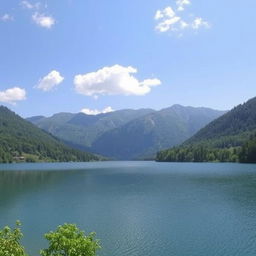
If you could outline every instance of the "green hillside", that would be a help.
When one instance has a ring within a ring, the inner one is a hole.
[[[99,160],[98,157],[91,154],[72,149],[66,146],[53,136],[43,131],[27,121],[23,119],[7,108],[0,105],[0,161],[5,163],[23,161],[31,162],[38,161],[84,161]]]
[[[173,105],[175,106],[148,114],[144,116],[133,120],[118,128],[105,133],[93,143],[92,147],[96,153],[97,152],[109,157],[113,157],[119,159],[133,159],[154,158],[157,151],[180,143],[190,137],[206,124],[223,114],[225,112],[204,108],[200,108],[186,107],[178,105]]]
[[[228,162],[232,161],[251,162],[247,156],[246,158],[246,148],[252,149],[256,130],[256,97],[247,102],[236,107],[224,115],[209,124],[180,146],[159,152],[157,156],[157,161],[186,161],[190,162],[215,161]]]
[[[34,117],[26,119],[33,123],[42,129],[50,133],[69,144],[74,146],[80,149],[90,149],[92,144],[103,134],[108,131],[116,128],[121,126],[134,119],[145,115],[154,111],[155,110],[148,109],[132,110],[126,109],[128,110],[121,110],[109,113],[96,115],[88,115],[81,113],[76,114],[66,113],[60,113],[56,114],[51,117],[47,117],[39,119]]]
[[[77,148],[81,150],[85,150],[106,156],[115,159],[130,159],[153,158],[157,151],[178,144],[182,142],[194,134],[201,128],[224,113],[225,112],[204,108],[199,108],[185,107],[178,105],[158,111],[150,109],[129,110],[121,110],[105,114],[94,115],[88,115],[81,113],[76,114],[64,113],[56,114],[48,118],[35,117],[28,119],[41,128],[59,138],[69,145]]]

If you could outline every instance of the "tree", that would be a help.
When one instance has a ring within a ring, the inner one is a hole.
[[[95,233],[90,233],[89,235],[85,235],[85,233],[79,229],[78,229],[76,225],[72,224],[65,224],[58,227],[56,231],[45,234],[45,238],[49,241],[49,248],[40,251],[41,256],[95,256],[98,249],[100,249],[100,245],[98,240],[95,240]]]
[[[18,220],[16,223],[16,227],[13,229],[7,226],[0,230],[0,256],[25,256],[27,255],[25,252],[24,248],[20,243],[20,241],[23,236],[19,227],[21,226],[21,224]]]

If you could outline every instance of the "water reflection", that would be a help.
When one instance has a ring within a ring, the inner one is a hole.
[[[24,225],[25,245],[33,255],[38,255],[39,248],[44,246],[42,234],[65,222],[74,222],[87,231],[96,231],[98,236],[102,240],[103,248],[101,255],[121,256],[170,255],[181,256],[188,255],[193,256],[204,255],[213,256],[217,255],[230,256],[238,255],[249,256],[255,255],[256,251],[255,237],[256,229],[256,173],[253,165],[215,164],[162,164],[147,162],[109,162],[105,164],[99,163],[78,166],[74,164],[73,168],[61,170],[62,165],[54,165],[51,171],[46,169],[50,166],[41,166],[42,171],[32,170],[25,171],[23,165],[22,170],[0,171],[0,225],[13,224],[16,219],[21,219]]]

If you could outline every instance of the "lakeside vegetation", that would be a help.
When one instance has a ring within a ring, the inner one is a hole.
[[[180,146],[158,152],[156,159],[158,161],[183,162],[231,162],[254,163],[256,162],[256,97],[243,104],[236,107],[221,117],[212,122],[202,129],[190,139],[186,141]]]
[[[45,238],[49,244],[48,248],[41,250],[40,253],[41,256],[95,256],[97,250],[101,249],[99,241],[95,239],[95,233],[90,233],[87,235],[74,224],[63,224],[65,225],[58,226],[56,230],[45,234]],[[7,226],[0,230],[0,256],[29,256],[26,252],[21,242],[23,235],[20,228],[21,224],[18,220],[16,223],[16,227],[12,229]]]
[[[73,149],[65,145],[59,140],[46,132],[38,128],[29,122],[23,119],[7,108],[0,105],[0,163],[25,162],[58,162],[81,161],[97,161],[101,158],[92,154]]]

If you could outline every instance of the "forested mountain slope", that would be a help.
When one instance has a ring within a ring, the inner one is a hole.
[[[84,149],[116,159],[138,159],[150,157],[154,157],[157,151],[180,143],[187,139],[208,123],[224,113],[223,111],[218,111],[206,108],[201,108],[185,107],[178,105],[158,111],[150,109],[128,110],[121,110],[106,114],[92,115],[88,115],[81,113],[76,114],[64,113],[60,113],[48,118],[35,117],[29,120],[67,143],[80,149]]]
[[[99,160],[99,158],[89,153],[82,152],[68,147],[62,143],[57,139],[51,135],[43,131],[14,113],[7,108],[0,105],[0,162],[29,161],[82,161]]]
[[[109,113],[96,115],[89,115],[82,113],[75,114],[67,113],[60,113],[56,114],[51,117],[46,117],[39,119],[35,119],[34,117],[26,119],[39,127],[68,143],[75,145],[79,148],[90,148],[93,142],[98,139],[101,135],[110,130],[114,129],[123,125],[132,120],[150,113],[155,111],[151,109],[147,109],[133,110],[128,109],[126,110],[121,110]]]
[[[94,151],[110,157],[115,157],[119,159],[130,159],[154,157],[157,151],[180,143],[190,137],[202,127],[214,119],[220,116],[223,112],[205,108],[184,107],[180,105],[174,105],[174,106],[155,112],[149,114],[131,121],[127,124],[103,134],[100,138],[93,143],[92,147]]]
[[[242,147],[248,145],[250,140],[253,138],[256,131],[256,97],[247,102],[236,107],[224,115],[209,124],[180,146],[175,148],[159,152],[157,158],[158,161],[194,161],[198,162],[203,161],[245,161],[243,156]]]

